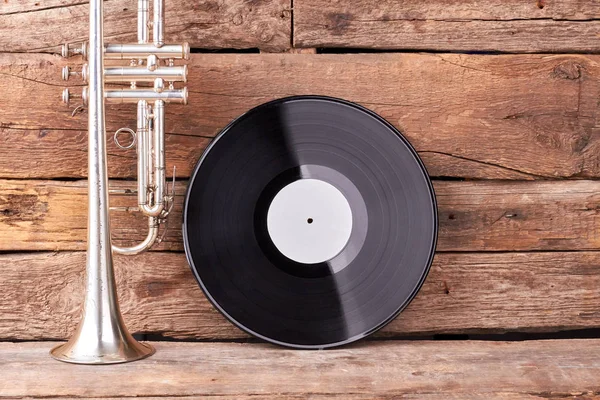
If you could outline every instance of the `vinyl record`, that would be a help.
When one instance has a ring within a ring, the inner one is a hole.
[[[432,262],[437,238],[437,211],[433,189],[424,166],[407,140],[392,126],[373,112],[350,102],[327,97],[301,96],[276,100],[254,108],[227,126],[210,145],[194,170],[185,200],[183,230],[186,253],[193,272],[205,294],[219,311],[238,327],[251,334],[277,344],[298,348],[326,348],[355,341],[380,329],[408,305],[422,285]]]

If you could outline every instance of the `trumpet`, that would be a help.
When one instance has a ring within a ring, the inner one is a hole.
[[[63,67],[62,76],[65,81],[78,74],[87,85],[79,96],[75,96],[66,88],[61,96],[66,104],[79,97],[88,111],[88,218],[86,276],[86,291],[81,320],[76,331],[69,341],[52,349],[51,354],[56,360],[84,364],[105,364],[126,362],[146,358],[155,352],[150,345],[137,342],[126,328],[119,307],[113,265],[113,253],[128,255],[141,253],[162,240],[173,205],[175,178],[174,170],[172,187],[167,191],[165,156],[165,108],[167,104],[186,104],[188,96],[187,87],[176,88],[174,84],[187,81],[187,65],[175,65],[175,60],[189,59],[190,49],[187,43],[177,45],[164,43],[164,0],[153,0],[151,21],[149,0],[138,0],[137,43],[123,44],[104,44],[103,29],[103,0],[90,0],[89,42],[78,45],[64,44],[62,50],[63,57],[81,55],[87,62],[80,72],[73,72],[70,67]],[[144,240],[132,247],[120,247],[112,244],[110,234],[109,195],[106,146],[105,103],[137,103],[137,125],[135,129],[121,128],[114,133],[114,140],[117,146],[124,149],[137,147],[137,201],[139,211],[148,218],[148,234]],[[128,60],[128,66],[106,65],[104,60]],[[122,84],[119,86],[105,88],[105,84]],[[158,232],[163,225],[161,237]]]

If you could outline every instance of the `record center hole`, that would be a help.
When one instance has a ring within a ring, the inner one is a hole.
[[[308,224],[312,224],[313,223],[313,219],[312,218],[308,218],[307,221]]]

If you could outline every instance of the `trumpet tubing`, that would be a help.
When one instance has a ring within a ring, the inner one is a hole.
[[[146,39],[144,42],[125,44],[105,44],[103,48],[105,60],[125,60],[145,58],[150,53],[165,59],[181,59],[188,60],[190,55],[190,49],[189,44],[185,43],[180,45],[174,44],[165,44],[159,48],[152,43],[147,43]],[[85,42],[76,46],[69,44],[62,45],[62,56],[66,58],[75,55],[81,55],[86,61],[88,53],[88,44]]]
[[[187,104],[187,98],[188,96],[187,91],[184,87],[183,89],[166,90],[159,92],[149,89],[110,89],[105,91],[105,98],[108,103],[136,103],[141,100],[152,101],[160,101],[167,103]]]
[[[111,60],[121,60],[138,59],[143,58],[150,54],[154,54],[158,57],[165,59],[189,59],[190,51],[190,46],[186,43],[179,45],[165,44],[160,47],[144,42],[143,43],[131,44],[109,44],[104,47],[104,51],[106,59]]]
[[[75,333],[68,342],[53,349],[50,354],[60,361],[88,364],[120,363],[140,359],[151,355],[154,351],[150,346],[138,343],[126,329],[118,305],[113,266],[113,253],[132,255],[145,251],[164,237],[168,217],[173,205],[174,183],[167,191],[165,152],[165,108],[167,104],[187,104],[188,88],[176,88],[174,84],[187,81],[187,65],[176,66],[174,60],[189,58],[190,49],[187,43],[177,45],[164,43],[164,0],[153,0],[153,20],[149,20],[150,13],[149,0],[138,0],[137,43],[104,45],[103,36],[103,0],[90,0],[90,17],[89,42],[78,46],[64,45],[62,52],[65,57],[77,54],[88,60],[81,73],[73,72],[67,66],[62,72],[63,79],[67,80],[74,75],[79,75],[88,85],[82,90],[81,101],[87,106],[89,139],[88,154],[88,235],[86,268],[87,282],[82,318]],[[110,230],[105,118],[105,103],[137,103],[137,123],[135,130],[121,127],[114,135],[114,141],[119,147],[126,149],[136,146],[138,162],[137,171],[137,209],[148,220],[148,231],[144,241],[129,247],[122,247],[111,244]],[[129,66],[106,66],[104,60],[129,60]],[[131,134],[131,144],[123,146],[121,136],[125,133]],[[75,97],[65,88],[62,96],[66,103]],[[129,83],[130,88],[104,86],[116,83]],[[149,26],[153,26],[151,43]],[[162,225],[162,236],[158,235]]]
[[[115,83],[120,82],[155,82],[156,79],[162,79],[166,81],[177,82],[187,82],[187,66],[175,66],[171,67],[165,66],[159,66],[154,69],[150,69],[146,67],[106,67],[104,72],[105,82]]]
[[[149,42],[148,31],[148,26],[149,4],[149,0],[138,0],[138,19],[137,24],[138,42],[142,44]]]

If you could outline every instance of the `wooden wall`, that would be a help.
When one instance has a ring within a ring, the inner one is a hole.
[[[440,211],[439,250],[429,277],[413,304],[378,335],[383,336],[466,333],[549,332],[600,327],[600,142],[599,108],[600,52],[600,2],[585,0],[428,1],[414,0],[201,0],[193,2],[167,0],[167,40],[190,42],[195,51],[190,62],[190,105],[167,108],[167,169],[175,165],[180,182],[175,217],[166,241],[149,253],[134,257],[115,256],[119,292],[125,319],[133,332],[183,339],[229,339],[246,337],[210,307],[193,279],[183,255],[179,226],[186,179],[206,145],[229,121],[254,106],[279,97],[301,94],[321,94],[353,100],[379,113],[404,132],[420,154],[434,180]],[[78,320],[83,288],[86,230],[87,115],[60,104],[61,66],[82,64],[76,57],[65,61],[56,54],[62,42],[86,39],[88,4],[67,0],[4,0],[0,5],[0,340],[62,339],[68,336]],[[134,39],[135,0],[112,0],[105,2],[107,42]],[[108,146],[111,187],[132,187],[135,174],[135,151],[119,151],[110,138]],[[144,222],[131,214],[114,213],[113,238],[120,244],[142,239]],[[106,117],[109,131],[135,124],[134,106],[110,106]],[[111,205],[126,205],[132,199],[113,196]],[[260,49],[260,54],[236,52],[240,49]],[[66,83],[74,89],[82,83],[74,79]]]

